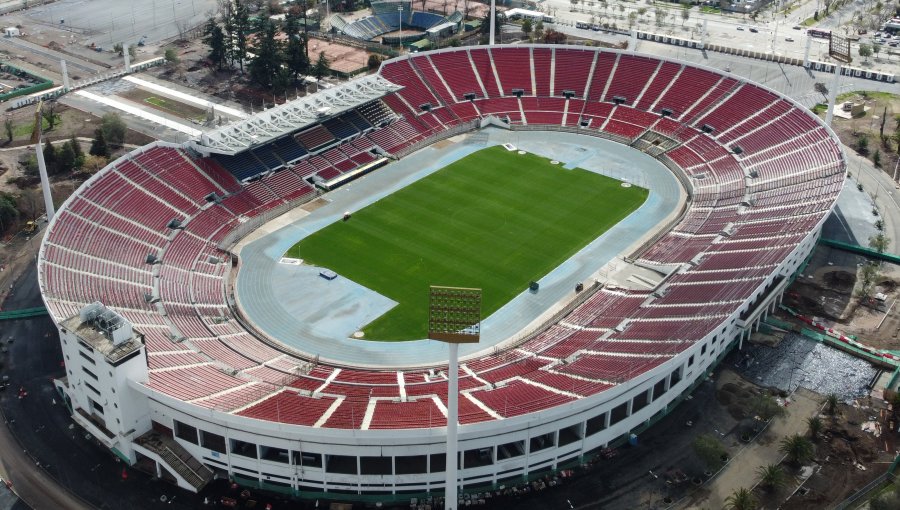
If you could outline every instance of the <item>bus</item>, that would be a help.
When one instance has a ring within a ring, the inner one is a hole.
[[[831,30],[812,28],[807,30],[807,35],[810,37],[829,39],[831,38]]]

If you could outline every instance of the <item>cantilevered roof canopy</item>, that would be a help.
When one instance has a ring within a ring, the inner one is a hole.
[[[232,123],[212,131],[201,134],[199,139],[188,141],[187,145],[205,155],[212,153],[232,155],[268,142],[316,123],[325,118],[332,117],[403,88],[387,80],[378,74],[373,74],[294,100],[256,114],[246,119]]]

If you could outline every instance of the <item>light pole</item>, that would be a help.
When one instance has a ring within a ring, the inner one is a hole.
[[[403,3],[402,2],[398,4],[399,24],[399,34],[398,38],[399,44],[399,49],[402,53],[403,42],[402,29],[403,7]]]
[[[477,343],[480,338],[481,300],[482,289],[431,286],[429,298],[429,311],[428,338],[448,343],[449,349],[448,378],[449,376],[448,393],[447,434],[445,510],[458,510],[458,443],[457,438],[458,416],[458,349],[460,343]]]

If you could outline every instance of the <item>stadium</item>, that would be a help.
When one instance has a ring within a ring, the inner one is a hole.
[[[354,333],[391,308],[390,283],[354,284],[368,273],[326,280],[291,251],[345,263],[304,243],[337,228],[375,230],[395,196],[418,219],[429,206],[511,188],[511,203],[551,200],[576,206],[537,234],[537,250],[558,249],[549,261],[540,256],[512,285],[514,296],[483,320],[482,342],[461,349],[459,412],[460,486],[466,491],[523,481],[564,467],[638,434],[670,410],[778,304],[782,292],[808,258],[844,183],[846,167],[842,149],[831,129],[793,100],[737,76],[679,61],[608,49],[530,45],[498,46],[429,51],[386,61],[376,73],[257,114],[178,146],[159,141],[132,151],[97,173],[62,205],[48,227],[38,258],[41,293],[60,332],[68,377],[55,381],[75,420],[119,457],[196,492],[217,473],[243,484],[291,494],[310,490],[349,495],[413,495],[443,492],[446,460],[447,346],[426,340],[379,342],[356,339]],[[524,182],[494,164],[475,164],[477,185],[459,184],[467,193],[445,200],[447,168],[468,158],[492,153],[516,166],[540,166],[562,197]],[[536,221],[554,208],[519,207],[515,221]],[[546,242],[539,238],[578,229],[578,238]],[[482,248],[480,264],[505,254]],[[594,210],[598,202],[623,202],[613,210]],[[434,236],[408,240],[426,246],[441,240]],[[477,220],[499,214],[486,205]],[[606,186],[598,198],[584,186]],[[346,242],[339,232],[323,244]]]

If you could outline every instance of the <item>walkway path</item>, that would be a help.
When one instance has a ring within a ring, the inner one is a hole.
[[[786,413],[783,417],[775,418],[768,428],[749,445],[738,453],[708,487],[708,491],[703,491],[700,496],[679,506],[684,509],[724,508],[725,499],[740,488],[752,488],[758,481],[757,471],[759,467],[780,462],[784,456],[779,450],[781,439],[794,434],[803,434],[808,430],[806,419],[817,413],[822,406],[823,397],[805,388],[801,388],[791,396],[792,402],[786,409]],[[730,372],[723,371],[718,384],[724,384],[728,376],[737,377]]]

